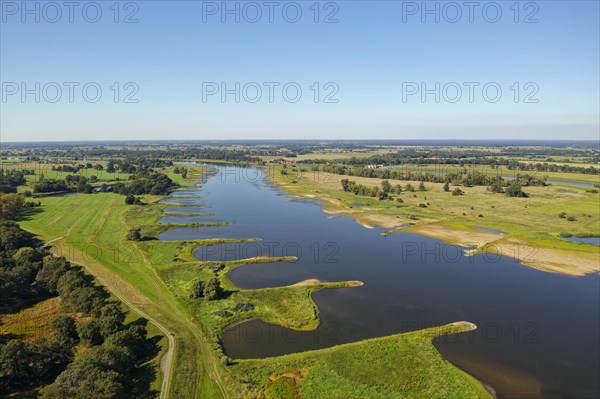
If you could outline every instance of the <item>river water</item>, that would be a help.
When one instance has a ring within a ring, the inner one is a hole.
[[[327,281],[360,280],[364,286],[314,292],[313,298],[319,309],[320,325],[315,331],[298,332],[252,319],[224,330],[222,345],[231,358],[252,358],[269,357],[435,326],[461,320],[473,322],[479,327],[476,331],[435,339],[435,345],[445,358],[494,388],[500,397],[600,397],[600,342],[599,338],[600,276],[572,277],[544,272],[522,265],[512,258],[491,254],[479,254],[473,257],[465,256],[462,248],[418,235],[402,232],[382,237],[382,229],[366,229],[348,217],[329,218],[318,202],[290,199],[272,184],[262,171],[252,168],[219,167],[205,182],[195,198],[185,198],[185,205],[203,204],[201,211],[231,224],[217,227],[180,227],[171,229],[160,236],[160,240],[213,238],[261,238],[259,242],[230,244],[196,249],[195,254],[200,260],[228,260],[258,256],[298,256],[298,261],[247,265],[234,269],[228,277],[239,288],[252,289],[293,284],[311,278]]]

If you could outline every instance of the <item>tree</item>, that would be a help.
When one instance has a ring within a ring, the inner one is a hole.
[[[64,346],[73,348],[79,341],[79,336],[77,330],[75,321],[72,317],[65,315],[59,315],[51,321],[51,325],[55,339],[62,345]]]
[[[392,189],[392,187],[388,180],[383,180],[381,183],[382,191],[386,194],[390,193]]]
[[[423,181],[422,180],[419,184],[419,191],[426,191],[426,188]]]
[[[64,302],[69,295],[76,289],[86,287],[86,282],[83,278],[80,272],[76,270],[69,270],[58,279],[57,284],[57,291],[63,300]]]
[[[125,199],[125,203],[128,205],[133,205],[135,201],[135,196],[132,194],[128,194]]]
[[[522,187],[520,183],[519,183],[515,180],[507,187],[505,191],[508,197],[528,197],[528,194],[522,191]]]
[[[31,353],[26,343],[19,340],[11,340],[0,347],[0,377],[10,380],[20,379],[29,375],[30,369]]]
[[[12,256],[16,263],[20,265],[29,265],[34,262],[38,258],[38,254],[33,248],[29,247],[22,247]]]
[[[87,346],[94,346],[99,345],[103,343],[103,339],[98,321],[94,319],[88,321],[80,323],[77,327],[77,332],[81,342]]]
[[[123,323],[125,319],[125,314],[118,303],[114,302],[109,302],[100,309],[100,313],[98,317],[98,324],[100,328],[100,332],[105,339],[112,334],[119,331],[123,328]]]
[[[35,284],[44,290],[51,294],[57,294],[57,289],[58,281],[70,268],[68,261],[63,257],[56,257],[49,255],[43,258],[43,264],[42,268],[38,273],[35,279]]]
[[[213,277],[206,281],[204,289],[203,294],[204,297],[209,300],[213,300],[218,299],[221,293],[221,289],[219,281],[216,277]]]
[[[195,299],[203,297],[204,295],[205,284],[203,280],[197,278],[192,281],[192,282],[189,289],[189,298],[191,299]]]
[[[221,365],[223,366],[227,366],[231,364],[232,363],[232,359],[225,355],[224,354],[221,358]]]
[[[137,359],[143,358],[146,353],[146,341],[147,331],[145,327],[138,325],[131,325],[128,329],[122,330],[114,333],[108,337],[105,341],[107,345],[113,345],[122,347],[127,349],[130,353],[133,356]]]
[[[23,207],[24,197],[19,194],[0,194],[0,219],[5,219],[10,220],[14,219],[21,211]]]
[[[445,192],[449,192],[450,191],[449,182],[446,182],[443,187],[443,189]]]
[[[131,241],[140,241],[142,238],[141,232],[139,228],[134,228],[129,231],[127,235],[127,239]]]

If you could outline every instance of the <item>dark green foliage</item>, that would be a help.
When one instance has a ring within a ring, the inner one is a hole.
[[[33,234],[21,229],[18,224],[12,221],[2,220],[4,221],[0,221],[0,251],[8,255],[12,256],[12,253],[22,247],[36,247],[37,243]]]
[[[222,292],[219,281],[216,277],[213,277],[208,280],[205,283],[203,294],[204,298],[208,299],[209,300],[214,300],[218,299]]]
[[[232,359],[225,355],[221,357],[221,365],[223,366],[227,366],[231,364],[232,363]]]
[[[189,290],[189,298],[191,299],[195,299],[203,297],[204,295],[205,284],[203,280],[199,279],[194,279],[196,280],[193,280]]]
[[[108,398],[121,398],[132,397],[133,375],[147,353],[147,330],[139,325],[124,327],[125,314],[119,303],[106,301],[107,295],[103,288],[94,285],[93,280],[76,267],[72,267],[64,258],[47,256],[30,234],[25,232],[12,222],[0,222],[0,244],[3,250],[0,255],[0,281],[3,298],[8,294],[14,295],[15,302],[29,297],[36,299],[59,293],[64,310],[91,315],[91,319],[77,325],[73,317],[61,314],[50,321],[53,333],[50,338],[24,342],[20,340],[13,340],[0,344],[0,396],[13,396],[18,392],[33,392],[45,385],[40,394],[41,398]],[[75,349],[80,343],[91,348],[74,360]]]
[[[24,197],[19,194],[0,194],[0,220],[14,220],[17,216],[22,210],[24,206]]]
[[[0,378],[13,382],[17,379],[29,375],[30,371],[31,351],[26,343],[18,340],[11,340],[0,347]]]
[[[113,302],[109,302],[101,308],[97,317],[98,323],[102,336],[106,338],[122,329],[126,314],[122,310],[120,304]]]
[[[528,194],[522,191],[522,187],[520,183],[516,180],[515,180],[507,187],[505,191],[507,196],[512,197],[528,197]]]
[[[128,205],[130,205],[134,204],[135,200],[135,196],[132,194],[128,194],[125,199],[125,203]]]
[[[46,180],[43,180],[33,185],[33,193],[44,193],[64,191],[68,191],[69,189],[68,185],[66,184],[64,180],[59,180],[50,179]]]
[[[388,180],[383,180],[381,183],[382,191],[387,194],[388,193],[389,193],[392,191],[392,187]]]
[[[232,312],[225,308],[223,308],[213,313],[216,315],[225,318],[232,316],[233,314]]]
[[[53,331],[53,335],[56,340],[62,345],[66,347],[73,347],[78,344],[79,340],[79,336],[77,330],[75,321],[72,317],[64,315],[60,315],[52,320],[51,325]]]
[[[134,228],[129,231],[127,235],[127,239],[130,241],[141,241],[142,238],[141,231],[139,228]]]
[[[103,343],[103,338],[100,330],[100,326],[98,320],[94,319],[88,321],[80,323],[77,327],[78,336],[79,336],[81,343],[87,346],[92,346],[99,345]]]
[[[455,196],[459,196],[464,195],[464,190],[463,192],[460,188],[456,187],[452,192],[452,195]]]
[[[255,306],[254,304],[250,303],[238,303],[231,309],[235,312],[245,312],[254,310]]]
[[[161,173],[153,173],[151,174],[147,174],[133,175],[132,177],[133,181],[127,185],[123,183],[118,183],[113,186],[113,191],[123,195],[141,195],[145,194],[160,195],[168,194],[175,186],[172,180],[167,176]]]
[[[48,293],[53,294],[58,293],[57,288],[59,279],[70,269],[68,261],[63,257],[56,257],[49,255],[43,258],[43,265],[41,269],[38,273],[35,280],[36,285]]]
[[[445,192],[449,192],[450,191],[449,182],[445,182],[444,187],[443,185],[443,189]]]
[[[17,193],[16,187],[25,183],[25,179],[24,174],[20,171],[2,168],[0,171],[0,193]]]

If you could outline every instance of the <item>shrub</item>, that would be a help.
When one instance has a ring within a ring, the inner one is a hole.
[[[140,241],[142,238],[141,232],[139,228],[134,228],[129,231],[127,235],[127,239],[130,241]]]
[[[224,354],[221,358],[221,365],[223,366],[227,366],[231,364],[232,360],[232,359],[225,355]]]

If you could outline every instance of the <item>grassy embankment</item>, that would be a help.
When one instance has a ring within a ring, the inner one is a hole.
[[[53,252],[85,266],[88,271],[99,278],[112,291],[156,320],[175,336],[175,363],[177,367],[171,372],[170,397],[196,397],[201,391],[204,396],[222,396],[216,381],[216,370],[210,361],[203,339],[194,323],[185,316],[176,299],[156,273],[137,245],[126,240],[126,235],[131,226],[127,221],[126,215],[132,208],[125,205],[123,196],[109,193],[95,194],[79,194],[63,197],[52,197],[42,198],[42,208],[31,208],[21,223],[22,227],[35,233],[45,240],[62,238],[53,243]],[[154,225],[158,212],[150,212],[137,219],[138,224]],[[159,201],[161,197],[144,196],[143,201]]]
[[[342,190],[340,180],[346,178],[367,186],[381,185],[381,179],[310,172],[294,173],[299,167],[287,167],[288,175],[281,175],[279,165],[269,173],[278,185],[289,192],[303,198],[324,200],[326,213],[350,215],[366,226],[381,226],[394,231],[400,226],[412,223],[401,229],[441,239],[450,244],[459,244],[481,251],[495,252],[521,260],[527,265],[543,270],[573,275],[581,275],[600,271],[600,249],[595,245],[574,243],[564,239],[564,235],[587,236],[597,236],[600,229],[600,194],[587,192],[589,187],[556,184],[545,187],[525,187],[524,191],[530,194],[530,198],[510,198],[503,194],[493,194],[484,187],[460,187],[466,194],[462,196],[454,196],[449,192],[443,192],[443,184],[426,183],[427,192],[405,192],[400,195],[404,202],[384,201],[369,197],[357,196]],[[492,234],[476,230],[476,226],[508,232],[504,235]],[[592,176],[580,174],[568,178],[588,182]],[[561,212],[574,217],[574,221],[558,217]],[[390,180],[391,185],[400,184],[404,187],[407,182]],[[350,208],[357,203],[366,205],[358,208]]]
[[[234,321],[255,317],[296,329],[312,329],[318,324],[317,310],[311,299],[313,290],[355,285],[355,282],[337,283],[323,283],[258,290],[240,290],[230,284],[226,273],[245,262],[226,262],[225,267],[216,272],[226,293],[225,298],[213,301],[187,299],[187,287],[194,278],[207,279],[215,274],[208,263],[202,264],[191,257],[191,250],[202,242],[179,241],[163,242],[153,240],[131,243],[124,238],[131,227],[143,227],[148,234],[156,234],[155,226],[166,204],[156,204],[161,197],[143,196],[147,206],[126,206],[122,196],[109,193],[42,198],[42,208],[33,208],[21,223],[23,227],[36,233],[46,240],[63,237],[54,244],[54,251],[86,266],[91,273],[101,278],[107,286],[158,321],[175,336],[176,346],[170,393],[170,397],[207,397],[257,395],[264,390],[274,391],[269,376],[285,371],[287,357],[261,360],[264,370],[251,372],[253,376],[264,375],[249,386],[241,383],[247,380],[244,369],[249,363],[244,361],[229,367],[218,366],[220,351],[217,341],[223,328]],[[414,377],[398,384],[411,384],[414,379],[428,381],[419,390],[445,378],[461,381],[455,392],[465,393],[464,388],[469,385],[469,394],[479,385],[442,360],[431,344],[429,337],[406,347],[398,345],[396,336],[382,339],[392,353],[403,354],[402,359],[408,364],[414,364]],[[376,378],[367,376],[362,380],[347,379],[339,389],[357,393],[367,385],[377,386]],[[430,358],[441,366],[428,370],[425,377],[416,365],[423,358]],[[323,352],[331,361],[338,356],[342,362],[352,347],[344,344],[339,351]],[[375,345],[361,343],[364,353],[371,353],[374,360],[380,358]],[[322,352],[316,351],[290,358],[310,362]],[[254,306],[252,311],[233,312],[234,305],[251,302]],[[307,383],[318,377],[322,370],[309,368]],[[300,388],[309,397],[319,393],[303,383]],[[365,369],[364,364],[354,362],[349,364],[356,374]],[[214,313],[224,309],[233,311],[231,315],[222,318]],[[183,184],[193,184],[177,175],[169,174]],[[217,239],[204,241],[205,244],[226,241]],[[255,259],[247,262],[267,261],[267,259]],[[226,387],[216,381],[227,381]]]

